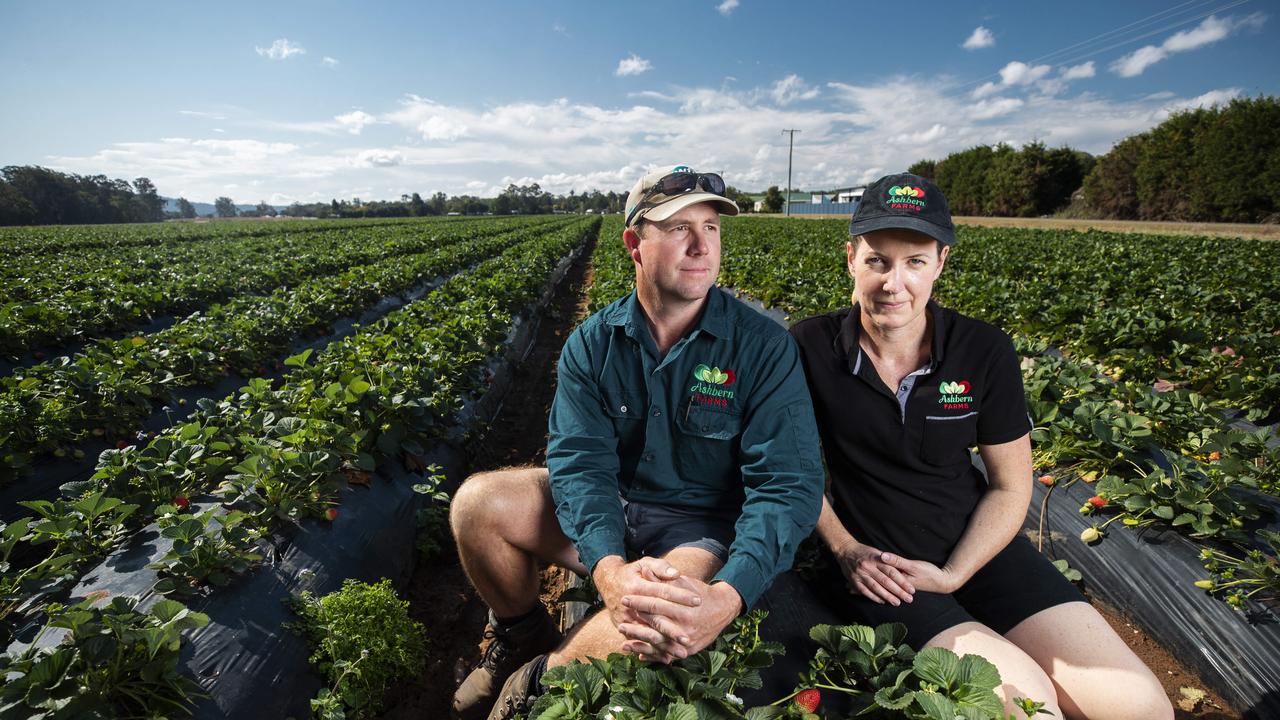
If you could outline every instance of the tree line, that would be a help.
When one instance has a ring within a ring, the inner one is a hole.
[[[921,160],[910,166],[907,171],[932,179],[947,196],[952,214],[1033,217],[1065,212],[1073,216],[1112,219],[1226,222],[1276,222],[1280,214],[1280,98],[1236,98],[1227,105],[1178,112],[1147,132],[1125,138],[1100,158],[1066,146],[1050,149],[1038,140],[1016,149],[1006,144],[977,146],[949,155],[941,160]]]
[[[111,179],[103,175],[77,175],[64,173],[37,166],[7,166],[0,170],[0,225],[73,224],[137,222],[150,222],[164,219],[164,200],[158,195],[157,188],[148,178],[140,177],[131,182],[121,179]]]

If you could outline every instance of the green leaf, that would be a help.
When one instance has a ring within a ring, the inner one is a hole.
[[[309,348],[299,353],[292,356],[284,360],[284,365],[292,367],[303,367],[313,352],[313,349]]]
[[[929,720],[954,720],[957,714],[956,706],[951,700],[939,694],[921,691],[913,693],[912,698],[921,709]]]
[[[1158,505],[1153,509],[1153,514],[1162,519],[1167,520],[1172,520],[1175,515],[1174,509],[1168,505]]]
[[[928,647],[921,650],[916,656],[913,662],[913,668],[918,676],[927,682],[943,687],[953,687],[956,683],[960,666],[960,658],[953,652],[945,648],[937,647]]]

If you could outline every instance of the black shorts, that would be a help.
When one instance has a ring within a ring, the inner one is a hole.
[[[978,622],[1003,635],[1027,618],[1045,609],[1073,601],[1085,601],[1084,596],[1023,535],[1019,535],[951,595],[917,591],[912,602],[899,605],[877,604],[859,593],[847,593],[844,583],[821,583],[827,590],[821,593],[825,602],[846,621],[873,626],[895,622],[903,623],[907,629],[906,643],[917,650],[942,631],[966,622]],[[832,568],[839,568],[831,558]]]
[[[661,556],[678,547],[696,547],[710,552],[723,564],[728,561],[730,547],[735,539],[735,523],[741,511],[739,507],[728,511],[721,509],[693,508],[631,502],[625,502],[624,507],[626,522],[625,545],[631,560],[643,556]]]

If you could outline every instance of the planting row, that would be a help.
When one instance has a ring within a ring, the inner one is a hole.
[[[0,251],[9,257],[58,253],[70,250],[82,251],[100,248],[125,248],[133,246],[156,246],[206,240],[212,237],[245,237],[329,231],[342,229],[409,224],[459,222],[460,218],[433,217],[333,220],[317,221],[309,219],[289,220],[216,222],[91,225],[66,225],[0,228]]]
[[[19,546],[39,548],[38,557],[20,569],[5,567],[0,579],[0,620],[10,633],[27,621],[40,621],[39,611],[70,584],[85,565],[127,539],[137,528],[157,519],[164,535],[174,539],[173,548],[157,567],[160,579],[153,591],[180,596],[206,591],[206,586],[225,584],[257,560],[257,542],[264,532],[283,529],[306,518],[337,520],[338,490],[345,484],[367,484],[378,465],[392,460],[420,468],[425,443],[440,438],[468,394],[485,389],[483,362],[505,341],[515,316],[537,299],[557,263],[599,227],[599,220],[582,220],[524,241],[452,279],[428,295],[314,354],[306,351],[286,362],[296,368],[279,388],[259,377],[222,402],[201,401],[195,415],[145,444],[104,452],[93,480],[63,489],[69,500],[24,503],[36,513],[0,530],[0,561],[6,562]],[[35,647],[12,654],[5,662],[10,673],[4,699],[33,711],[51,696],[42,673],[55,650]],[[154,683],[141,699],[128,693],[100,700],[116,713],[147,716],[175,700],[170,688]],[[73,635],[72,643],[84,662],[92,662],[94,640]],[[191,509],[208,501],[219,501],[223,509],[193,514]],[[47,607],[54,624],[66,627],[61,606]],[[154,617],[140,619],[140,634],[156,623]],[[88,622],[96,611],[86,608],[76,611]]]
[[[380,259],[432,249],[447,237],[459,234],[475,236],[504,230],[523,223],[515,219],[497,219],[473,224],[425,224],[325,232],[225,238],[218,237],[159,249],[150,247],[111,249],[86,253],[71,252],[16,260],[0,282],[0,292],[7,298],[0,306],[0,354],[11,357],[44,346],[89,339],[102,333],[134,327],[160,315],[190,311],[238,295],[263,292]]]
[[[208,383],[233,371],[247,377],[267,374],[267,365],[277,366],[289,347],[303,337],[326,333],[335,320],[358,314],[390,296],[405,294],[434,277],[450,274],[544,230],[541,224],[523,224],[518,229],[486,237],[460,233],[439,238],[439,247],[426,252],[391,258],[260,296],[242,297],[188,317],[161,332],[112,341],[103,340],[74,357],[63,357],[18,371],[0,381],[0,483],[6,482],[44,456],[67,454],[73,444],[94,436],[126,444],[133,439],[142,421],[162,406],[179,404],[172,394],[174,388]]]

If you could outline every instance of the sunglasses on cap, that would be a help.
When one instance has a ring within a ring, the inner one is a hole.
[[[628,228],[641,210],[654,207],[674,197],[700,189],[710,193],[725,197],[726,186],[721,176],[714,173],[677,172],[664,176],[653,184],[627,216],[624,225]]]

